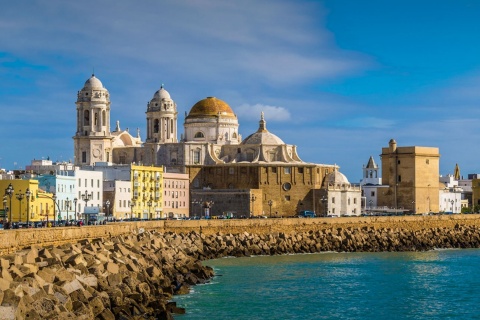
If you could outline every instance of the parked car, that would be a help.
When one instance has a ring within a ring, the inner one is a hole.
[[[311,218],[316,217],[316,215],[313,211],[303,210],[299,212],[298,215],[299,218]]]

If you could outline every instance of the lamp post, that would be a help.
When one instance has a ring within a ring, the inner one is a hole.
[[[107,221],[108,219],[108,218],[110,214],[109,208],[110,206],[110,202],[108,199],[105,204],[106,204],[107,210]]]
[[[321,198],[322,204],[323,202],[324,212],[324,217],[328,216],[327,215],[327,203],[328,199],[325,195]]]
[[[5,194],[9,197],[9,215],[8,228],[10,228],[12,220],[12,197],[14,193],[14,189],[11,182],[5,190]]]
[[[31,227],[30,226],[29,222],[30,210],[30,200],[31,192],[28,187],[25,193],[25,194],[27,201],[27,228]]]
[[[5,224],[6,221],[4,220],[8,220],[8,213],[7,200],[7,196],[4,196],[3,199],[3,206],[4,212],[3,223]]]
[[[268,200],[268,204],[270,208],[270,219],[272,216],[272,209],[273,201],[272,200]]]
[[[133,218],[133,209],[135,205],[135,201],[131,201],[130,204],[131,209],[131,213],[130,217]]]
[[[412,201],[412,213],[415,214],[415,201]]]
[[[68,197],[66,198],[65,207],[67,212],[66,219],[67,217],[66,225],[69,225],[70,221],[69,213],[70,205],[70,201]]]
[[[451,202],[452,208],[452,215],[454,212],[454,200],[453,199],[449,202]]]
[[[85,190],[85,193],[80,195],[82,199],[85,203],[84,213],[85,215],[85,224],[89,225],[88,224],[88,221],[87,216],[85,212],[85,208],[87,207],[88,203],[92,198],[92,195],[87,192],[87,190]]]
[[[21,189],[20,192],[17,194],[16,195],[17,200],[19,200],[19,216],[18,221],[21,222],[22,210],[21,211],[22,205],[21,207],[22,201],[24,198],[24,194],[21,193]]]
[[[53,225],[55,228],[56,224],[56,197],[57,199],[56,194],[53,194],[52,198],[53,202]]]
[[[250,217],[251,219],[254,215],[254,203],[256,200],[256,196],[252,194],[251,199],[252,205],[252,209],[250,213]]]
[[[151,220],[151,213],[152,201],[151,199],[147,201],[147,206],[149,207],[148,212],[148,220]]]
[[[76,198],[73,199],[74,205],[74,214],[75,220],[78,220],[77,213],[77,203],[78,199]]]

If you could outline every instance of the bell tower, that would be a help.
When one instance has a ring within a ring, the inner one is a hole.
[[[171,98],[169,93],[164,88],[162,84],[160,89],[155,93],[153,98],[147,105],[147,109],[146,113],[147,117],[147,132],[146,143],[177,143],[177,108],[175,103]]]
[[[101,81],[93,75],[86,81],[84,86],[77,94],[76,108],[77,112],[76,116],[77,120],[76,132],[74,138],[74,145],[75,165],[81,166],[84,165],[94,165],[95,162],[107,162],[111,161],[111,143],[113,138],[110,132],[110,105],[109,92],[104,87]]]

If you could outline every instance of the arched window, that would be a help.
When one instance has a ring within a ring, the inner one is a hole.
[[[194,137],[195,138],[204,138],[204,134],[201,132],[197,132]]]
[[[98,125],[98,113],[95,113],[94,118],[94,124],[95,126]]]
[[[159,121],[160,120],[156,119],[154,121],[154,133],[158,133],[159,131]]]
[[[88,110],[85,110],[84,113],[84,123],[85,125],[89,125],[90,123],[90,119],[89,115],[90,115]]]
[[[106,124],[106,112],[104,111],[102,111],[102,126],[105,126]]]
[[[234,132],[232,135],[232,139],[236,139],[237,138],[237,134]]]

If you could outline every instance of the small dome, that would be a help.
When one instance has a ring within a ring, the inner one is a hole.
[[[84,88],[104,88],[102,83],[98,78],[97,79],[93,73],[92,75],[85,83]]]
[[[195,104],[191,109],[187,117],[187,118],[207,116],[216,116],[220,114],[223,116],[232,117],[236,117],[229,105],[223,101],[214,97],[208,97],[200,101]]]
[[[345,184],[349,184],[349,182],[345,175],[336,170],[335,171],[331,173],[326,176],[325,181],[328,183]]]
[[[266,122],[264,118],[264,114],[262,110],[261,114],[261,118],[259,122],[259,129],[254,133],[247,137],[241,144],[250,144],[279,145],[283,145],[285,144],[279,137],[274,134],[269,132],[266,128]]]
[[[164,99],[171,99],[171,97],[168,91],[164,89],[163,84],[162,84],[161,88],[157,91],[155,93],[153,99],[163,100]]]
[[[274,134],[267,131],[259,131],[252,134],[242,141],[241,144],[248,145],[283,145],[285,144],[279,137]]]

